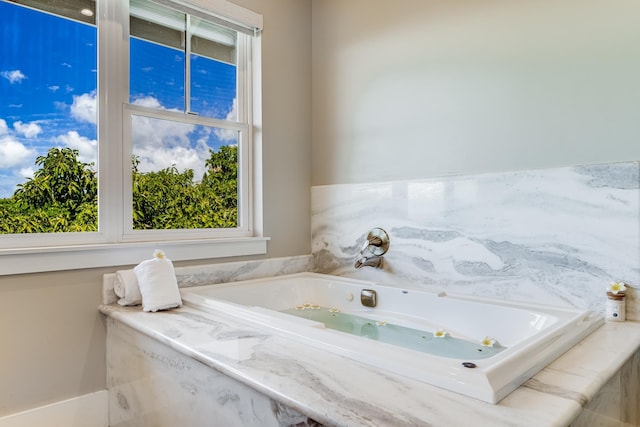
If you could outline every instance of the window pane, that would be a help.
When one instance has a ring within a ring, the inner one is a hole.
[[[186,15],[182,13],[146,0],[130,0],[130,103],[156,108],[185,111],[185,45]]]
[[[133,175],[133,230],[155,229],[234,228],[238,226],[238,132],[200,125],[181,123],[169,120],[132,115]]]
[[[97,78],[97,34],[95,26],[6,2],[0,0],[0,30],[2,34],[0,49],[0,233],[28,233],[97,230],[96,167],[97,157],[97,116],[96,100]],[[63,4],[57,2],[46,9],[51,12],[65,9]],[[31,6],[38,7],[38,2],[32,0]],[[70,3],[84,4],[78,1]]]
[[[237,33],[191,16],[190,24],[191,34],[191,53],[190,57],[191,81],[191,93],[190,110],[202,116],[237,121],[236,100],[237,95],[236,58]]]
[[[49,12],[60,16],[69,18],[86,23],[95,24],[95,0],[58,0],[54,1],[48,0],[10,0],[10,1],[28,6],[40,10]]]
[[[196,55],[192,54],[190,58],[191,64],[191,111],[203,116],[227,120],[237,121],[236,99],[236,67],[232,65],[227,64]]]
[[[130,0],[130,102],[150,107],[195,113],[202,116],[237,121],[236,103],[237,83],[237,32],[206,21],[145,0]],[[190,60],[185,64],[185,57]]]
[[[130,103],[150,107],[180,111],[184,111],[184,52],[177,50],[173,48],[132,37],[130,41]]]
[[[190,17],[190,23],[189,28],[191,39],[191,52],[195,54],[232,65],[237,63],[236,53],[237,37],[236,32],[196,17]]]

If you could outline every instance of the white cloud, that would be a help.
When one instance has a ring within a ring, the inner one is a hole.
[[[53,85],[48,87],[51,91],[55,92],[59,90],[60,88],[61,87],[57,85]]]
[[[194,148],[190,146],[189,134],[195,129],[194,125],[147,118],[145,117],[134,116],[133,135],[133,151],[141,163],[137,166],[141,172],[157,171],[175,165],[181,172],[188,168],[194,170],[195,179],[200,180],[203,174],[205,161],[209,158],[209,147],[203,143],[199,144]]]
[[[139,116],[134,116],[132,126],[132,139],[135,147],[149,147],[153,148],[174,147],[189,147],[190,144],[189,135],[194,130],[195,126],[191,124],[170,121],[168,120],[156,119]]]
[[[97,103],[95,90],[94,92],[84,94],[77,96],[73,96],[73,103],[71,107],[71,115],[76,119],[80,121],[88,122],[93,124],[97,124]]]
[[[6,135],[9,131],[6,121],[4,119],[0,119],[0,136],[5,135]]]
[[[11,136],[6,135],[0,138],[0,168],[11,168],[24,163],[36,154],[36,150],[29,149]]]
[[[238,137],[238,132],[234,130],[230,130],[217,128],[214,131],[215,135],[221,140],[219,141],[228,142],[232,142],[232,141],[237,143]],[[237,120],[238,115],[237,112],[237,105],[236,98],[234,98],[231,110],[227,113],[226,119],[234,121]]]
[[[133,104],[145,107],[154,108],[159,108],[164,109],[158,99],[155,98],[150,96],[139,98],[138,98],[133,101]]]
[[[27,138],[33,138],[38,136],[42,132],[42,128],[37,123],[33,122],[25,124],[20,121],[15,121],[13,126],[17,133],[21,134]]]
[[[97,140],[91,140],[83,136],[81,136],[75,131],[69,131],[67,134],[56,137],[55,141],[73,149],[77,149],[79,153],[78,159],[82,162],[87,163],[97,163]]]
[[[227,120],[236,121],[238,116],[237,109],[237,99],[235,98],[234,97],[231,110],[228,113],[226,117]]]
[[[138,116],[134,116],[132,130],[133,151],[140,161],[138,167],[141,172],[157,171],[175,165],[180,172],[189,169],[194,170],[194,178],[197,180],[201,179],[204,172],[205,162],[209,157],[209,146],[204,142],[198,142],[196,147],[191,147],[190,136],[195,129],[195,125],[175,122]],[[145,97],[134,100],[134,104],[153,108],[163,108],[160,102],[155,97]]]
[[[33,167],[27,167],[25,168],[21,168],[19,171],[20,176],[21,176],[24,178],[33,178],[35,171]]]
[[[194,180],[200,180],[204,174],[205,162],[209,157],[208,147],[199,146],[195,148],[180,147],[153,149],[146,147],[140,149],[136,149],[135,153],[138,157],[140,161],[138,168],[141,172],[157,171],[175,165],[178,170],[182,172],[186,169],[192,169],[194,172]]]
[[[205,132],[214,132],[220,140],[237,142],[238,131],[215,128],[198,127],[194,125],[133,115],[132,136],[133,152],[139,159],[138,171],[143,172],[158,171],[175,165],[180,172],[186,169],[193,169],[195,181],[201,179],[205,171],[205,162],[210,156],[210,148],[208,144],[210,136]],[[134,100],[132,104],[153,108],[164,109],[162,105],[156,98],[150,96]],[[237,105],[234,99],[233,105],[226,118],[234,121],[237,116]],[[194,148],[191,142],[193,133],[203,131]]]
[[[4,71],[0,72],[0,76],[1,76],[7,79],[12,84],[17,83],[21,83],[22,80],[26,79],[26,76],[19,70],[13,70],[11,71]]]

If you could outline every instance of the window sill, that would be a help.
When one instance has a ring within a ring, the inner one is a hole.
[[[0,276],[6,275],[105,267],[111,267],[137,264],[146,259],[151,259],[154,249],[162,249],[170,260],[176,261],[204,259],[265,254],[268,238],[262,237],[179,241],[145,242],[109,244],[76,245],[72,246],[10,249],[0,250]]]

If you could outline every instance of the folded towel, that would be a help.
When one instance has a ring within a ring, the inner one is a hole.
[[[153,259],[147,260],[142,262],[134,268],[141,294],[143,311],[148,312],[153,312],[181,306],[182,302],[173,265],[171,261],[167,259],[162,251],[155,250]]]
[[[115,293],[119,298],[118,303],[123,306],[132,305],[138,305],[142,303],[142,298],[136,275],[132,268],[128,270],[119,270],[115,272],[114,289]]]

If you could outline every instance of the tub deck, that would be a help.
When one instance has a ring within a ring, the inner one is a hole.
[[[185,304],[210,313],[223,313],[251,326],[295,340],[303,345],[323,349],[384,370],[494,404],[498,402],[547,365],[590,334],[604,323],[602,316],[586,310],[569,309],[426,292],[418,290],[381,286],[370,282],[312,273],[300,273],[292,275],[184,289],[180,290]],[[463,358],[437,356],[328,329],[321,323],[296,317],[281,312],[306,303],[329,307],[347,313],[431,332],[442,328],[452,336],[480,343],[486,337],[494,338],[504,350],[493,356],[479,360]],[[379,304],[374,308],[361,306],[360,295],[362,289],[376,290]],[[472,370],[468,362],[474,362]]]
[[[637,376],[640,359],[640,322],[607,323],[495,405],[487,403],[372,367],[329,352],[303,346],[293,340],[249,326],[225,314],[204,312],[188,306],[166,312],[144,313],[137,307],[127,307],[111,304],[99,307],[107,319],[108,330],[125,328],[130,333],[149,337],[166,347],[166,351],[142,347],[138,350],[154,361],[163,362],[168,367],[158,374],[165,379],[168,368],[175,371],[175,385],[158,390],[152,386],[153,375],[142,360],[128,357],[129,375],[118,375],[119,367],[108,360],[108,384],[114,405],[111,410],[112,419],[128,419],[133,427],[154,416],[163,420],[178,414],[186,421],[195,415],[188,405],[178,406],[179,401],[203,400],[204,407],[214,407],[235,393],[243,400],[248,397],[235,389],[228,389],[222,394],[190,393],[196,389],[184,388],[191,380],[188,372],[183,371],[183,363],[171,353],[179,354],[262,393],[273,400],[292,408],[325,425],[335,426],[362,427],[431,425],[435,426],[508,425],[521,427],[594,426],[599,416],[598,409],[607,408],[606,416],[611,417],[610,408],[626,408],[619,418],[633,425],[640,419]],[[247,426],[265,426],[260,421],[242,423]],[[117,403],[126,398],[129,406],[123,407]],[[628,396],[620,395],[620,385],[628,392]],[[165,395],[168,400],[163,405],[158,399]],[[611,386],[617,386],[618,393],[612,393]],[[191,426],[209,425],[195,422]],[[122,350],[131,353],[131,346]]]

